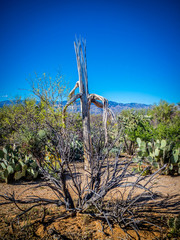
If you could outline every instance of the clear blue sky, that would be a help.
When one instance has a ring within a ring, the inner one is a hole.
[[[0,100],[4,100],[19,95],[27,96],[26,92],[18,90],[24,88],[29,88],[26,79],[35,72],[41,74],[45,72],[55,76],[59,68],[71,89],[78,79],[74,46],[75,35],[86,37],[87,45],[87,57],[88,67],[89,89],[90,93],[95,93],[102,95],[110,100],[125,103],[132,102],[152,104],[158,103],[160,99],[176,103],[180,101],[180,4],[180,0],[116,0],[103,1],[54,0],[1,0],[0,11]]]

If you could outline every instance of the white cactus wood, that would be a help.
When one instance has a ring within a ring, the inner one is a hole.
[[[74,102],[79,98],[80,98],[81,106],[82,118],[83,128],[84,150],[84,166],[85,170],[89,171],[90,169],[90,165],[92,157],[92,145],[91,141],[90,120],[90,107],[91,103],[94,103],[97,107],[102,108],[103,108],[103,119],[105,131],[105,140],[107,144],[107,130],[106,126],[107,120],[107,112],[109,112],[113,118],[115,117],[113,113],[109,108],[108,110],[108,100],[103,97],[96,94],[89,94],[88,87],[87,63],[86,56],[86,45],[85,41],[77,40],[74,44],[76,55],[77,64],[79,79],[76,83],[74,88],[72,90],[69,95],[70,99],[65,106],[63,110],[63,116],[66,116],[65,115],[67,107]],[[75,91],[79,86],[79,93],[75,95]],[[65,119],[64,117],[62,118]]]

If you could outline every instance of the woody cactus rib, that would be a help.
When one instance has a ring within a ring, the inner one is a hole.
[[[108,100],[105,98],[96,94],[90,94],[88,98],[89,109],[92,102],[93,103],[98,107],[101,108],[103,108],[103,121],[105,133],[105,144],[107,144],[107,118],[108,104]],[[98,102],[98,100],[102,102],[103,103]]]
[[[79,86],[79,81],[77,81],[74,88],[72,89],[69,95],[69,97],[70,99],[73,95],[74,97],[75,91]]]
[[[63,118],[63,122],[65,126],[65,114],[68,107],[69,106],[79,98],[83,95],[80,93],[78,94],[77,94],[72,97],[71,98],[66,104],[64,108],[63,109],[63,114],[62,112]]]
[[[98,107],[101,108],[105,107],[104,106],[102,103],[93,98],[88,99],[90,100],[89,103],[89,109],[91,104],[92,103]],[[108,114],[110,115],[112,120],[116,122],[116,118],[114,112],[109,108],[107,108]]]
[[[89,171],[92,157],[92,145],[91,141],[90,120],[90,114],[89,112],[91,103],[94,103],[97,107],[102,108],[103,108],[103,120],[105,132],[105,144],[107,144],[107,114],[108,110],[109,112],[114,119],[114,115],[111,113],[113,112],[108,109],[108,100],[103,97],[96,94],[89,94],[88,87],[87,61],[86,58],[86,45],[85,41],[77,40],[74,44],[76,56],[77,66],[79,78],[74,87],[71,91],[69,95],[70,99],[65,106],[63,110],[63,121],[65,124],[65,115],[67,107],[77,100],[79,98],[80,98],[81,106],[82,118],[83,128],[84,150],[84,160],[85,170]],[[79,88],[79,94],[74,95],[77,88]]]

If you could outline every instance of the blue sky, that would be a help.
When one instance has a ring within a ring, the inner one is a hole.
[[[152,104],[157,103],[162,99],[172,103],[176,103],[180,101],[180,4],[180,0],[108,0],[101,1],[44,0],[26,0],[22,1],[16,0],[1,0],[0,11],[0,29],[1,33],[0,42],[0,100],[4,100],[15,97],[17,95],[28,96],[28,92],[20,90],[30,88],[26,80],[36,72],[40,75],[45,72],[54,77],[59,69],[65,80],[69,83],[69,87],[72,88],[78,79],[74,46],[75,35],[86,38],[87,46],[87,55],[89,86],[90,93],[96,93],[114,101],[126,103],[132,102]]]

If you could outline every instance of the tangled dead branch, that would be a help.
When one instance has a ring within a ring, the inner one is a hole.
[[[104,153],[97,155],[91,162],[91,170],[89,174],[90,177],[86,178],[85,170],[77,165],[73,160],[73,154],[71,151],[71,144],[74,139],[73,134],[67,134],[65,138],[63,138],[64,135],[59,136],[59,132],[53,135],[53,140],[56,152],[61,155],[61,160],[57,160],[58,166],[51,164],[48,159],[44,159],[44,163],[40,167],[44,179],[36,188],[44,186],[51,189],[56,194],[56,199],[50,199],[37,196],[28,196],[24,199],[18,198],[13,194],[8,194],[0,195],[1,200],[0,205],[9,204],[15,204],[21,212],[18,217],[26,213],[36,206],[45,206],[54,204],[57,206],[63,206],[68,211],[76,213],[79,212],[89,214],[95,217],[106,220],[110,228],[112,228],[111,224],[114,222],[118,223],[120,227],[125,230],[130,227],[134,229],[138,233],[138,226],[144,221],[148,222],[148,220],[139,218],[136,211],[140,208],[146,207],[147,203],[154,200],[157,196],[152,190],[154,180],[161,169],[149,176],[142,176],[146,169],[140,174],[136,174],[132,169],[133,161],[127,159],[121,160],[117,158],[113,160],[108,158],[108,154],[113,145],[109,146]],[[21,207],[26,205],[31,203],[31,207]]]

